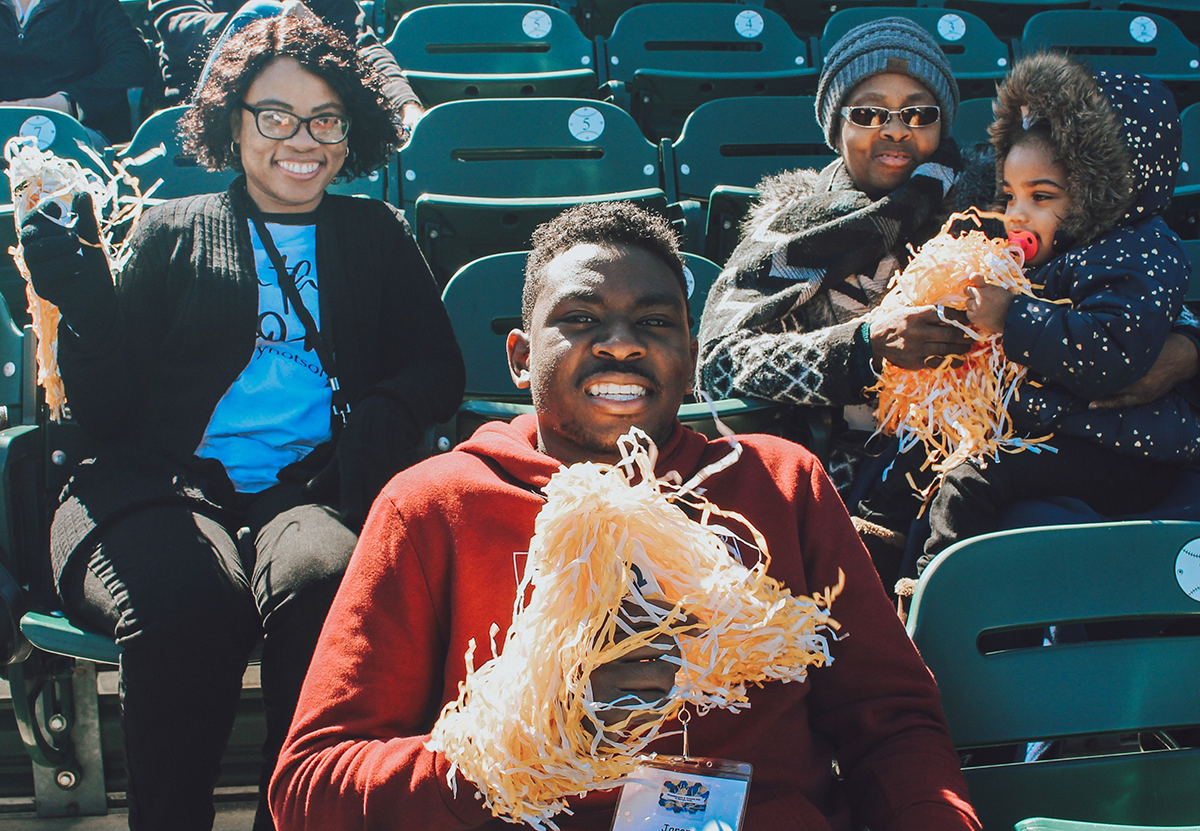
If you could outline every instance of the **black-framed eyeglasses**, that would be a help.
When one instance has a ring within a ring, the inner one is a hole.
[[[892,116],[898,116],[905,125],[914,128],[926,127],[937,123],[940,119],[940,107],[935,105],[905,107],[896,111],[889,110],[885,107],[871,106],[842,107],[840,111],[841,116],[857,126],[872,129],[882,127],[890,121]]]
[[[337,144],[346,139],[351,125],[350,119],[344,116],[332,114],[320,114],[306,118],[302,118],[288,111],[269,107],[256,108],[242,102],[242,108],[254,114],[257,130],[263,137],[274,140],[286,140],[296,135],[302,126],[306,126],[312,138],[320,144]]]

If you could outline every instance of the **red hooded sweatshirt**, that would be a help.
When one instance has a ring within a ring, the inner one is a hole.
[[[518,578],[543,498],[539,491],[561,465],[536,449],[536,418],[524,415],[511,424],[489,423],[453,452],[425,461],[395,477],[376,500],[321,636],[269,793],[280,831],[511,829],[513,825],[492,817],[460,775],[455,797],[446,779],[449,762],[424,746],[442,706],[456,696],[471,638],[487,656],[491,624],[500,625],[499,644],[510,625]],[[978,829],[932,679],[898,620],[840,500],[815,458],[798,445],[771,436],[740,436],[745,450],[737,464],[705,480],[706,496],[720,507],[741,513],[765,535],[772,557],[770,573],[799,595],[835,586],[841,568],[847,585],[830,610],[841,626],[830,666],[812,670],[804,683],[771,682],[750,692],[751,708],[736,714],[716,709],[690,723],[691,753],[754,764],[745,831],[849,831],[861,822],[875,831],[941,831]],[[685,479],[730,451],[727,441],[711,441],[678,425],[657,460],[659,477],[674,469]],[[608,790],[571,802],[576,814],[556,818],[563,831],[605,831],[610,825],[617,792]],[[661,753],[681,754],[681,737],[671,736],[652,746]],[[845,781],[837,782],[831,768],[835,756]]]

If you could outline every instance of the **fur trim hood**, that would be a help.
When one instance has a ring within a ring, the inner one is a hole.
[[[1182,137],[1178,111],[1171,94],[1160,82],[1133,74],[1096,72],[1076,60],[1058,53],[1042,53],[1020,60],[1000,88],[994,105],[996,118],[989,130],[996,153],[996,176],[998,191],[1003,178],[1003,165],[1012,147],[1033,127],[1048,125],[1051,142],[1068,172],[1067,188],[1073,202],[1058,231],[1056,248],[1063,250],[1085,244],[1118,225],[1129,225],[1162,213],[1169,203],[1180,158]]]

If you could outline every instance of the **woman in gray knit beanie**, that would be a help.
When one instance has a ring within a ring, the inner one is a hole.
[[[838,158],[821,171],[793,170],[760,183],[760,200],[744,223],[740,242],[710,294],[701,321],[699,387],[716,396],[755,396],[794,405],[832,407],[834,443],[827,466],[836,486],[846,496],[864,457],[863,443],[874,429],[864,388],[872,386],[880,359],[911,368],[968,349],[968,338],[928,308],[871,316],[885,293],[890,276],[907,262],[909,245],[919,246],[935,234],[951,209],[990,204],[994,197],[994,168],[989,159],[966,165],[948,133],[960,97],[948,63],[931,36],[905,18],[891,17],[858,26],[841,38],[827,54],[817,94],[817,118]],[[886,577],[897,569],[903,540],[891,539],[876,564]],[[803,418],[797,420],[797,437],[803,437]]]

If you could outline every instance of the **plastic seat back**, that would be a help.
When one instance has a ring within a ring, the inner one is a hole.
[[[1020,42],[1013,46],[1020,56],[1047,49],[1067,51],[1085,61],[1096,69],[1147,75],[1166,81],[1200,83],[1200,48],[1189,41],[1175,24],[1161,15],[1112,10],[1061,11],[1051,10],[1034,15],[1027,22]]]
[[[400,153],[399,176],[402,204],[440,283],[445,284],[460,266],[489,254],[528,248],[533,228],[578,202],[627,199],[654,210],[665,210],[666,200],[661,187],[658,149],[643,137],[628,114],[609,103],[576,99],[483,99],[445,103],[430,110],[417,126],[411,140]]]
[[[210,171],[199,165],[195,157],[184,151],[178,129],[178,122],[188,110],[186,104],[157,111],[141,124],[129,145],[119,157],[121,161],[133,160],[161,146],[163,153],[143,164],[129,168],[130,173],[138,178],[139,189],[145,194],[158,180],[163,182],[153,191],[152,198],[159,201],[163,200],[224,191],[237,175],[234,171]]]
[[[99,172],[101,168],[90,155],[81,148],[81,144],[103,157],[103,147],[93,147],[89,135],[80,122],[64,112],[48,108],[10,107],[0,106],[0,149],[14,136],[28,136],[36,139],[38,149],[51,152],[60,157],[74,159],[83,166]],[[10,203],[8,183],[5,179],[0,202]],[[7,165],[0,156],[0,170]]]
[[[795,95],[813,92],[819,70],[806,43],[798,38],[778,14],[763,8],[731,3],[659,3],[633,7],[620,16],[605,44],[605,79],[614,82],[616,100],[626,102],[645,132],[655,138],[674,137],[688,114],[704,102],[720,98],[754,95]]]
[[[597,87],[593,45],[567,13],[555,7],[521,3],[457,4],[426,6],[409,11],[399,22],[387,45],[426,107],[452,100],[480,97],[590,97]]]
[[[669,145],[673,163],[666,173],[669,182],[668,195],[673,201],[691,199],[707,202],[714,188],[721,186],[754,187],[765,177],[794,168],[822,168],[834,157],[815,118],[814,98],[770,96],[720,99],[703,104],[689,116],[677,141]]]
[[[1089,0],[1010,0],[945,0],[945,2],[936,4],[949,10],[964,11],[975,15],[984,21],[998,38],[1007,44],[1019,38],[1026,21],[1034,14],[1047,9],[1085,9],[1094,4]],[[930,3],[918,3],[918,5],[934,5]]]
[[[1181,164],[1176,179],[1175,196],[1200,194],[1200,103],[1187,107],[1181,114],[1181,124],[1183,137],[1182,144]]]
[[[821,54],[825,56],[838,40],[855,26],[885,17],[898,16],[907,18],[927,30],[946,55],[955,77],[963,91],[964,97],[975,94],[994,94],[994,81],[1004,78],[1010,64],[1009,47],[995,35],[985,21],[970,12],[935,8],[871,7],[847,9],[838,12],[830,18],[820,39]]]
[[[993,98],[979,98],[960,101],[956,117],[950,134],[962,150],[972,149],[981,150],[991,147],[988,128],[994,118],[992,108]]]
[[[1130,522],[1026,529],[990,534],[956,544],[934,560],[919,580],[908,622],[908,630],[937,681],[953,740],[960,749],[1101,734],[1134,733],[1200,725],[1200,698],[1194,694],[1195,671],[1200,659],[1200,522]],[[1014,822],[1029,816],[1062,816],[1091,821],[1178,824],[1200,822],[1200,802],[1194,798],[1200,775],[1200,748],[983,766],[966,770],[973,801],[986,828],[1011,828]],[[1091,624],[1093,639],[1039,647],[1047,627]],[[1120,632],[1120,639],[1098,640],[1102,627]],[[1023,647],[1016,633],[1024,633],[1035,646]]]

